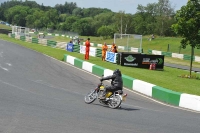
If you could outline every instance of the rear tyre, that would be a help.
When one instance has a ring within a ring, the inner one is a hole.
[[[121,102],[121,98],[120,95],[113,96],[113,94],[110,98],[112,99],[110,100],[108,106],[113,109],[114,109],[118,108],[121,104],[122,100]]]
[[[96,94],[96,92],[97,91],[93,90],[91,92],[86,95],[84,99],[85,103],[89,104],[95,101],[97,97]]]

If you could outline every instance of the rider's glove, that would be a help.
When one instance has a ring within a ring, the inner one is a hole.
[[[103,78],[100,78],[101,83],[103,80]]]

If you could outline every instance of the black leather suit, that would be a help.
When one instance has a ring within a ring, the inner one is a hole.
[[[118,69],[114,71],[113,74],[113,75],[105,77],[104,77],[100,80],[104,81],[102,80],[107,80],[112,79],[111,84],[111,86],[106,86],[105,89],[104,94],[108,91],[114,92],[115,91],[124,89],[123,88],[123,84],[122,75],[121,73]]]

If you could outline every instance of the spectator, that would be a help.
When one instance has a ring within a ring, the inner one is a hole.
[[[155,37],[153,33],[151,37],[152,39],[152,41]]]
[[[114,50],[113,51],[114,53],[118,53],[116,46],[114,46]]]
[[[45,38],[45,34],[43,32],[43,38]]]
[[[78,39],[78,45],[80,45],[80,39]]]
[[[109,51],[114,52],[115,50],[115,46],[117,50],[117,47],[115,43],[113,41],[111,48],[111,50]]]
[[[90,39],[89,37],[85,43],[86,48],[85,51],[85,60],[89,60],[89,56],[90,46]]]
[[[108,48],[107,44],[104,42],[104,45],[102,47],[102,61],[105,61],[106,53],[106,52]]]
[[[67,45],[66,50],[72,52],[73,52],[73,43],[71,39],[70,41]]]

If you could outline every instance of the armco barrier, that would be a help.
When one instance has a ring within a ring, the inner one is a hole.
[[[186,60],[191,60],[191,55],[185,55],[184,53],[183,59]],[[193,62],[195,60],[195,56],[193,56]]]
[[[57,43],[56,41],[48,40],[47,41],[47,46],[56,47]]]
[[[46,46],[47,44],[47,39],[41,39],[41,37],[38,41],[38,43]]]
[[[195,56],[195,60],[196,62],[200,62],[200,57],[199,56]]]
[[[79,54],[80,50],[80,45],[74,45],[73,53],[74,52],[78,52]]]
[[[15,35],[15,39],[19,39],[18,40],[20,39],[20,35]]]
[[[96,57],[102,57],[102,49],[98,48],[96,50]]]
[[[38,44],[38,39],[36,38],[32,38],[32,43],[34,43]]]
[[[172,57],[172,52],[162,52],[162,55],[165,55],[167,57]]]
[[[189,109],[197,111],[200,111],[200,96],[198,96],[187,94],[181,93],[166,89],[162,87],[157,86],[153,84],[136,79],[133,78],[125,75],[122,75],[124,86],[125,87],[129,89],[134,90],[148,96],[153,98],[154,99],[161,101],[165,103]],[[81,69],[83,69],[89,72],[98,76],[103,76],[101,75],[107,76],[112,74],[114,72],[113,71],[91,63],[81,60],[69,55],[65,54],[64,57],[64,61],[73,65]]]
[[[28,42],[32,42],[32,37],[26,37],[26,40],[24,41]]]
[[[65,49],[66,49],[67,43],[65,42],[57,42],[56,48]]]
[[[149,49],[148,52],[148,54],[163,55],[168,56],[166,57],[178,58],[184,60],[191,60],[191,55],[179,54],[178,53],[166,52],[154,50]],[[193,61],[198,62],[200,62],[200,57],[198,56],[193,56]]]
[[[152,50],[150,49],[148,49],[148,54],[152,54]]]
[[[11,34],[11,37],[14,38],[15,38],[15,34]]]
[[[25,41],[26,39],[26,37],[24,36],[20,36],[20,40]]]

